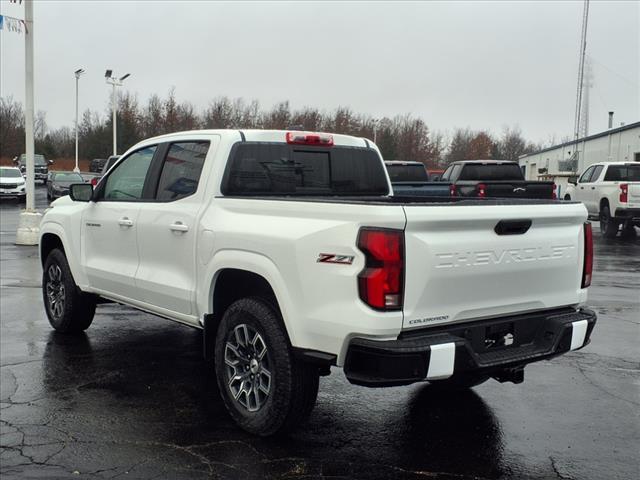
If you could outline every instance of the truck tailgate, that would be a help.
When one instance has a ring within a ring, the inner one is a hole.
[[[640,208],[640,182],[628,182],[628,208]]]
[[[585,301],[585,291],[580,288],[584,253],[583,225],[588,214],[581,203],[539,205],[429,206],[404,206],[407,222],[405,232],[406,268],[403,329],[409,329],[577,304]]]

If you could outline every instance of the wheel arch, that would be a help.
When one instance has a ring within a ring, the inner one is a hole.
[[[39,253],[41,266],[43,266],[48,254],[55,248],[60,248],[64,253],[75,281],[78,286],[84,291],[88,283],[80,264],[80,245],[76,242],[66,236],[64,227],[59,223],[51,221],[47,221],[40,225]]]
[[[211,262],[198,296],[198,304],[200,312],[204,312],[203,319],[205,330],[205,336],[214,333],[227,307],[239,298],[255,296],[271,299],[274,308],[278,310],[282,319],[286,333],[292,346],[297,346],[297,339],[296,330],[291,319],[295,318],[294,307],[287,292],[285,282],[274,263],[266,256],[253,252],[229,250],[225,250],[218,253]]]
[[[61,249],[66,257],[66,251],[62,240],[58,234],[49,232],[45,232],[41,237],[39,246],[40,260],[41,266],[43,266],[49,254],[53,249],[57,248]]]

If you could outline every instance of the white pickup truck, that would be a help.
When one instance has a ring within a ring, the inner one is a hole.
[[[350,383],[378,387],[430,381],[444,388],[474,386],[492,377],[501,381],[522,382],[524,365],[586,346],[596,321],[594,312],[584,307],[591,278],[593,253],[591,229],[583,204],[548,200],[395,197],[377,147],[364,138],[308,132],[211,130],[177,133],[145,140],[127,151],[93,189],[89,184],[71,185],[70,196],[56,200],[41,222],[40,252],[43,269],[43,297],[50,324],[60,332],[79,332],[90,326],[98,302],[118,302],[203,330],[205,358],[212,359],[222,398],[235,421],[247,431],[264,436],[291,430],[309,414],[315,404],[320,376],[329,374],[331,366],[342,367]]]
[[[602,235],[607,238],[615,237],[619,231],[633,231],[635,225],[640,227],[640,164],[629,162],[608,162],[591,165],[577,180],[571,182],[565,195],[565,200],[574,200],[583,202],[587,209],[590,217],[599,218]]]

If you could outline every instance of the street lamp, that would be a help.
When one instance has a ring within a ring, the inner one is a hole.
[[[75,108],[76,106],[75,113],[75,165],[74,172],[79,172],[78,159],[78,89],[79,79],[81,75],[85,73],[84,69],[79,69],[74,72],[76,80],[76,101]]]
[[[105,71],[105,77],[107,84],[111,84],[113,88],[112,93],[112,113],[113,135],[113,156],[117,155],[117,133],[116,114],[117,110],[116,93],[116,86],[123,86],[123,81],[131,75],[128,73],[119,78],[113,77],[113,72],[110,68]]]

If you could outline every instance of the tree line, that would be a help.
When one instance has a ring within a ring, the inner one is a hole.
[[[200,112],[191,102],[178,102],[173,88],[165,98],[153,94],[143,105],[139,102],[137,96],[125,91],[118,96],[117,128],[118,146],[120,154],[142,139],[172,132],[205,128],[254,129],[279,129],[298,128],[311,131],[326,131],[375,139],[385,159],[420,161],[430,168],[439,168],[452,161],[468,159],[498,159],[517,160],[520,155],[536,150],[539,146],[526,141],[518,128],[506,128],[496,137],[487,131],[476,131],[466,128],[457,128],[450,134],[432,131],[422,119],[409,114],[378,118],[355,112],[347,107],[339,107],[332,111],[325,111],[310,107],[292,109],[288,101],[279,102],[271,108],[263,109],[257,100],[247,101],[241,98],[231,99],[225,96],[215,98]],[[87,109],[78,120],[79,159],[107,158],[112,152],[112,117],[110,108],[102,114]],[[0,98],[0,158],[12,158],[25,152],[24,114],[22,105],[11,97]],[[75,132],[73,127],[65,126],[50,130],[46,123],[46,114],[40,110],[35,116],[35,132],[36,152],[50,159],[75,158]]]

